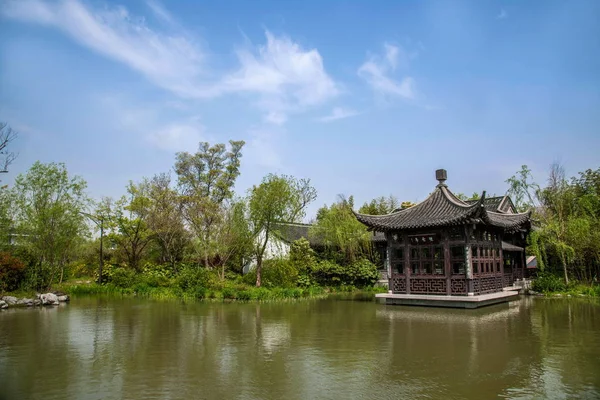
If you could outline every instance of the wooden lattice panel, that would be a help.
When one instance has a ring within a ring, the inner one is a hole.
[[[467,283],[466,279],[460,278],[452,278],[451,281],[451,294],[466,294],[467,292]]]
[[[446,294],[446,279],[417,278],[410,278],[410,289],[411,293],[418,294]]]
[[[479,290],[480,288],[479,294],[492,293],[502,291],[503,280],[503,276],[491,276],[487,277],[483,277],[479,279]]]
[[[406,293],[406,277],[402,276],[396,276],[392,278],[392,292],[395,293]]]

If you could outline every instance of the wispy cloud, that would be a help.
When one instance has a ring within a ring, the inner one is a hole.
[[[63,31],[77,42],[105,56],[120,62],[137,71],[159,86],[183,96],[188,96],[197,92],[190,93],[189,87],[195,88],[195,84],[204,67],[205,59],[203,52],[192,39],[179,35],[171,35],[157,32],[149,28],[142,19],[132,17],[124,6],[92,11],[77,0],[64,0],[56,2],[46,2],[38,0],[8,1],[2,12],[6,16],[54,27]]]
[[[399,80],[394,79],[390,75],[399,67],[408,68],[409,58],[401,47],[392,45],[386,43],[384,46],[384,54],[380,55],[371,55],[366,62],[362,64],[358,70],[358,75],[366,81],[375,92],[385,95],[389,95],[396,96],[412,100],[415,96],[415,82],[412,77],[406,76]]]
[[[240,64],[227,74],[209,70],[207,58],[198,41],[186,33],[184,29],[172,25],[169,33],[150,28],[143,19],[131,16],[126,8],[121,6],[94,10],[77,0],[63,0],[52,2],[37,0],[8,1],[0,12],[7,17],[45,25],[61,30],[74,40],[98,53],[122,63],[142,74],[153,83],[183,98],[211,98],[234,93],[245,93],[257,96],[255,103],[265,114],[265,121],[280,124],[286,121],[288,114],[301,112],[310,107],[318,105],[337,95],[339,91],[337,85],[325,70],[322,57],[316,49],[305,49],[286,36],[276,36],[266,31],[266,44],[251,48],[241,48],[236,53]],[[156,0],[148,0],[147,5],[157,17],[166,22],[173,22],[173,16]]]
[[[345,109],[340,107],[335,107],[329,115],[319,118],[318,120],[322,122],[331,122],[337,120],[343,119],[358,115],[359,114],[357,111],[349,109]]]
[[[173,24],[174,20],[173,16],[165,9],[161,3],[156,0],[148,0],[146,3],[147,5],[155,15],[159,19],[169,24]]]
[[[498,19],[503,19],[508,18],[508,14],[505,9],[501,9],[501,10],[497,16],[495,17]]]

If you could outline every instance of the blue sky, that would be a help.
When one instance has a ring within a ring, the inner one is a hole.
[[[320,205],[333,202],[338,194],[354,195],[359,205],[376,196],[393,194],[401,200],[423,200],[435,186],[434,170],[447,168],[450,188],[457,192],[505,193],[505,180],[525,163],[533,169],[536,180],[542,182],[552,161],[563,162],[569,176],[587,168],[600,167],[600,1],[220,1],[193,1],[0,0],[0,118],[21,133],[13,149],[21,153],[4,182],[9,184],[17,173],[25,172],[35,160],[65,162],[70,172],[84,176],[94,197],[122,195],[128,182],[171,169],[176,151],[195,151],[198,141],[221,142],[239,138],[247,141],[236,191],[241,194],[271,171],[311,179],[320,197],[309,211],[309,219]]]

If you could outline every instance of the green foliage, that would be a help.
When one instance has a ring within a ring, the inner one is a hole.
[[[18,176],[10,192],[13,221],[18,245],[30,255],[31,263],[27,268],[32,270],[27,272],[28,283],[33,289],[46,289],[54,282],[61,279],[66,265],[73,259],[82,240],[88,231],[82,211],[88,206],[89,200],[85,192],[86,183],[81,177],[70,177],[64,164],[43,164],[36,161],[27,173]]]
[[[532,289],[537,292],[543,293],[564,291],[567,287],[562,279],[554,274],[550,273],[543,273],[539,274],[532,284]]]
[[[309,234],[314,240],[321,243],[331,251],[339,251],[343,256],[344,262],[351,263],[359,258],[366,257],[370,255],[372,251],[371,239],[372,233],[369,232],[364,224],[360,223],[355,217],[349,205],[344,199],[339,202],[332,204],[331,207],[324,206],[319,210],[317,221],[310,229]]]
[[[241,141],[230,141],[230,151],[227,151],[226,144],[217,144],[213,146],[206,142],[200,143],[198,152],[192,154],[185,152],[178,153],[175,165],[181,197],[182,213],[197,239],[196,244],[202,260],[207,268],[212,268],[211,259],[216,256],[219,239],[217,234],[220,226],[224,220],[224,204],[233,197],[233,189],[236,180],[239,175],[240,161],[242,155],[241,150],[245,143]]]
[[[208,288],[210,280],[210,273],[205,268],[201,268],[194,266],[184,266],[181,270],[177,278],[177,286],[185,291],[196,290],[199,288]]]
[[[358,287],[366,287],[373,286],[378,281],[379,277],[377,266],[368,260],[366,259],[360,259],[351,264],[347,269],[346,278],[346,282],[351,285]]]
[[[290,288],[296,286],[298,279],[298,270],[295,265],[286,259],[270,259],[264,261],[262,273],[262,285],[267,288],[281,287],[286,288]],[[243,281],[247,284],[251,284],[256,282],[256,268],[244,276]]]
[[[310,180],[303,179],[299,180],[291,176],[270,174],[264,177],[260,185],[253,187],[250,192],[249,205],[249,216],[255,241],[254,252],[257,261],[256,272],[256,286],[260,288],[262,281],[262,264],[267,245],[275,230],[275,225],[279,222],[298,222],[304,215],[306,206],[316,198],[316,191],[310,184]]]
[[[6,252],[0,252],[0,293],[7,291],[13,291],[18,289],[22,282],[25,276],[25,264],[19,259]]]
[[[381,215],[388,214],[400,207],[401,204],[395,196],[391,195],[387,197],[382,196],[374,199],[367,203],[364,203],[360,208],[358,212],[363,214],[376,215]]]
[[[133,269],[109,265],[103,272],[103,280],[105,276],[105,278],[107,283],[109,283],[117,287],[124,288],[128,288],[134,286],[138,281],[136,273]]]

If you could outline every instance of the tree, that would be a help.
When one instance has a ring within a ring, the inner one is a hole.
[[[8,145],[18,137],[18,133],[11,128],[7,123],[0,122],[0,173],[7,173],[9,165],[17,158],[17,154],[13,152],[9,152],[7,149]]]
[[[149,180],[145,178],[141,184],[145,187],[145,191],[149,200],[148,211],[145,216],[147,226],[153,233],[156,241],[160,249],[160,259],[161,263],[169,263],[173,269],[177,262],[182,260],[184,256],[184,251],[189,242],[189,234],[184,225],[182,209],[179,195],[171,186],[171,177],[166,172],[155,176]]]
[[[241,141],[230,141],[230,148],[228,152],[225,144],[217,144],[211,147],[207,142],[200,143],[198,152],[191,154],[186,152],[178,153],[175,168],[178,178],[178,184],[182,199],[182,208],[184,217],[198,239],[199,249],[206,268],[212,268],[210,261],[212,255],[210,250],[215,248],[215,227],[223,221],[223,207],[226,201],[233,197],[233,187],[239,174],[241,150],[245,143]]]
[[[358,258],[362,256],[371,254],[371,239],[372,233],[369,232],[364,224],[360,223],[355,217],[352,211],[351,202],[341,198],[338,202],[333,204],[329,207],[325,206],[318,211],[318,215],[316,223],[312,226],[309,232],[310,236],[322,243],[329,249],[335,251],[341,251],[347,263],[352,263]]]
[[[304,216],[306,206],[316,199],[316,191],[310,184],[310,179],[297,179],[292,176],[268,174],[262,181],[260,185],[254,187],[250,190],[249,205],[249,214],[254,240],[254,254],[256,258],[256,286],[261,287],[261,275],[264,255],[269,241],[276,230],[275,224],[280,223],[299,222]]]
[[[215,246],[211,252],[216,255],[214,265],[221,267],[220,276],[221,280],[225,279],[225,269],[227,264],[232,260],[236,259],[236,265],[241,268],[248,255],[252,252],[252,233],[246,218],[247,208],[245,201],[241,200],[231,201],[225,206],[222,223],[219,224],[215,232]]]
[[[388,214],[400,207],[400,203],[396,197],[391,195],[387,197],[382,196],[374,199],[367,203],[364,203],[359,210],[359,213],[373,215],[381,215]]]
[[[148,187],[143,184],[135,184],[131,181],[127,188],[129,196],[123,196],[115,202],[110,199],[105,199],[98,212],[108,216],[107,220],[108,226],[111,231],[108,236],[113,242],[117,244],[118,250],[123,254],[127,261],[128,266],[139,272],[141,271],[141,267],[140,263],[148,246],[154,238],[154,234],[147,224],[147,219],[150,212],[150,208],[151,202],[148,196]]]
[[[521,170],[505,181],[509,186],[508,193],[514,202],[517,211],[522,212],[536,206],[537,202],[536,201],[540,188],[536,183],[531,181],[533,178],[530,170],[527,165],[522,165]]]
[[[38,289],[50,287],[56,279],[62,280],[66,263],[71,259],[80,241],[89,232],[82,212],[89,205],[89,199],[85,192],[86,182],[78,176],[70,177],[64,164],[43,164],[37,161],[25,175],[21,174],[16,178],[14,186],[11,190],[15,226],[19,241],[25,247],[34,263],[30,276],[31,282]]]

